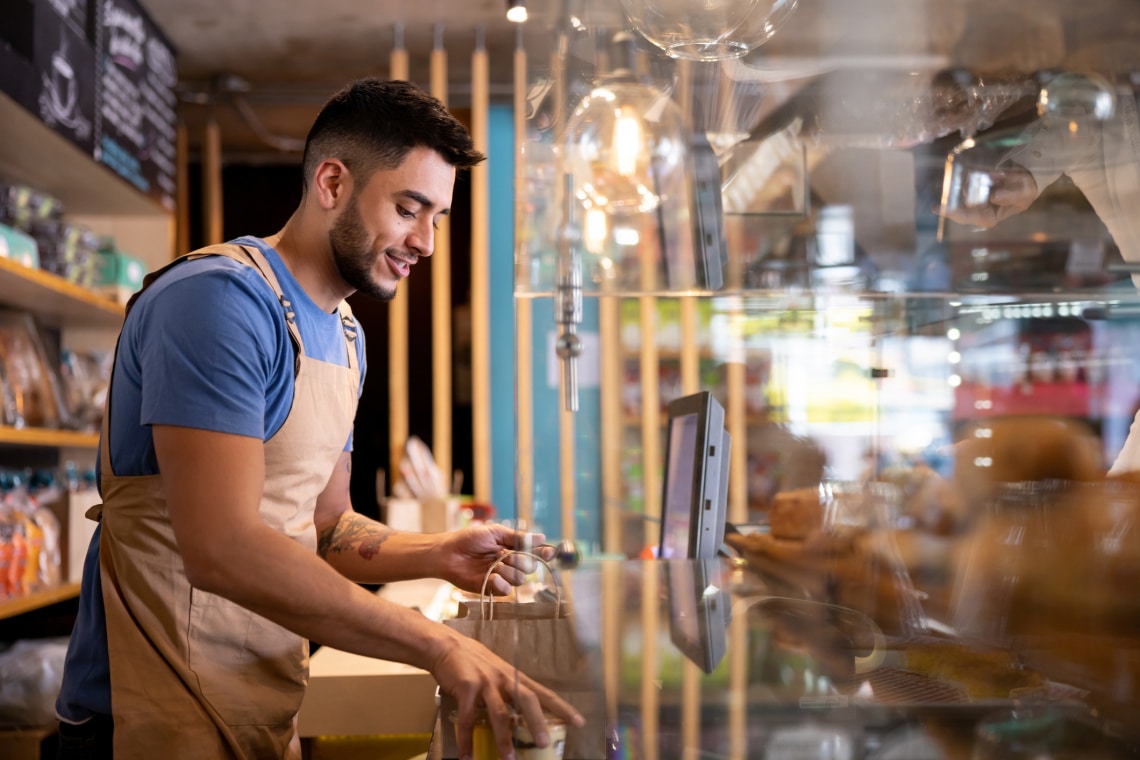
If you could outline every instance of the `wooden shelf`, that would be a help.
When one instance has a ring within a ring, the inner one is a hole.
[[[0,602],[0,619],[10,618],[64,601],[76,598],[79,594],[81,584],[77,582],[66,584],[47,590],[34,593],[29,595]]]
[[[96,433],[90,433],[62,430],[35,428],[16,428],[8,426],[0,426],[0,445],[4,444],[26,446],[53,447],[97,448],[100,436]]]
[[[0,258],[0,291],[3,307],[21,309],[33,312],[46,323],[58,326],[68,324],[86,327],[99,327],[118,328],[123,323],[125,308],[114,301],[45,271],[26,267],[10,259]]]
[[[59,198],[67,214],[107,214],[149,216],[170,214],[158,202],[141,193],[107,167],[95,161],[93,157],[51,129],[6,94],[0,92],[0,179],[25,185]]]

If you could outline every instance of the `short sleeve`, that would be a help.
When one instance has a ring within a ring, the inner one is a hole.
[[[141,379],[140,423],[147,425],[176,425],[266,439],[269,411],[284,382],[289,390],[293,381],[292,360],[287,333],[271,290],[254,270],[239,265],[239,269],[220,267],[173,280],[150,301],[139,330],[137,349]]]

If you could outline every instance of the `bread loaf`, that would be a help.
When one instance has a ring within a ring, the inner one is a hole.
[[[769,510],[769,531],[771,536],[778,539],[803,540],[822,529],[823,521],[823,508],[818,487],[812,487],[776,493]]]

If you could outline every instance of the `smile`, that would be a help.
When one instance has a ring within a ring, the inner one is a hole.
[[[385,254],[394,271],[402,278],[409,276],[411,266],[416,263],[416,258],[405,258],[389,253]]]

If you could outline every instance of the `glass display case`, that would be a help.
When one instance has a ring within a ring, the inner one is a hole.
[[[1112,676],[1111,655],[1089,652],[1080,658],[1077,677],[1073,660],[1045,644],[1017,646],[947,635],[944,629],[920,631],[917,615],[904,635],[893,623],[881,628],[877,616],[821,597],[809,598],[762,577],[743,564],[722,559],[644,561],[593,559],[561,574],[564,598],[571,602],[575,643],[553,646],[564,663],[558,690],[588,718],[586,727],[568,729],[566,758],[761,758],[829,760],[1012,760],[1104,760],[1135,757],[1140,748],[1133,707],[1118,701],[1121,679]]]
[[[822,607],[759,607],[783,616],[843,614],[895,647],[855,688],[919,706],[953,692],[973,738],[1029,730],[1025,720],[976,726],[987,706],[1064,705],[1064,732],[1087,726],[1135,743],[1140,706],[1140,447],[1128,434],[1140,402],[1140,299],[1133,276],[1140,267],[1140,5],[1130,0],[1057,0],[1029,5],[1001,0],[622,0],[564,0],[548,18],[552,47],[526,57],[525,119],[518,125],[516,245],[518,507],[520,520],[575,543],[585,557],[652,558],[660,533],[666,405],[676,397],[707,389],[722,403],[731,440],[724,556],[735,586]],[[785,707],[850,705],[853,694],[787,660],[758,662],[757,645],[740,644],[750,668],[814,683]],[[746,700],[736,719],[753,726],[753,692],[728,690],[716,667],[692,689]],[[786,752],[767,734],[764,757],[804,757],[793,730]],[[685,737],[684,718],[661,707],[654,720]],[[832,746],[869,735],[857,717]],[[682,741],[674,751],[746,756]],[[973,690],[984,670],[1018,676]],[[662,679],[663,662],[643,663],[643,684]],[[909,666],[896,650],[907,641],[923,644]],[[853,757],[951,756],[873,753],[865,741]],[[978,739],[961,756],[997,757]],[[638,574],[665,573],[665,563],[647,562]],[[637,641],[648,648],[647,617]]]

